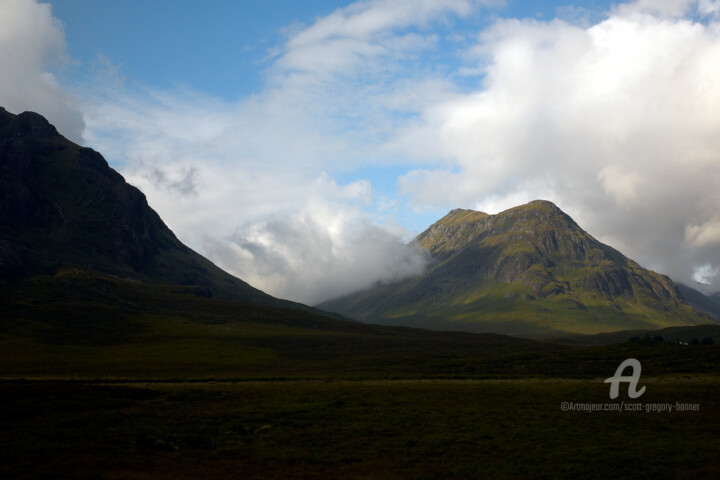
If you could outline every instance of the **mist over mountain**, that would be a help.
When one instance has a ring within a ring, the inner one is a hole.
[[[370,289],[320,304],[320,308],[338,312],[360,320],[385,324],[418,326],[438,329],[480,331],[528,335],[542,335],[560,332],[593,333],[634,328],[659,328],[669,326],[708,323],[708,318],[688,305],[678,288],[669,277],[647,270],[611,247],[596,240],[550,201],[536,201],[493,215],[470,210],[455,209],[413,240],[431,253],[430,267],[421,275],[399,282],[377,285]]]

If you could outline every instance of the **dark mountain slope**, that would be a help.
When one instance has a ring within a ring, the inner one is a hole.
[[[689,286],[679,283],[677,285],[679,290],[688,303],[695,308],[705,313],[717,321],[720,321],[720,303],[711,296],[706,296],[701,292]]]
[[[371,289],[321,304],[320,308],[336,311],[357,319],[386,324],[399,324],[441,329],[456,329],[530,335],[548,335],[559,332],[594,333],[626,329],[650,329],[678,325],[708,323],[709,319],[690,307],[669,278],[643,268],[614,249],[594,239],[556,206],[548,201],[536,201],[493,215],[467,210],[454,210],[423,232],[414,240],[430,251],[432,262],[425,274],[388,285],[377,285]]]

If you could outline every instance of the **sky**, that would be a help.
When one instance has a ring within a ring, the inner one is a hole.
[[[419,273],[426,266],[427,254],[405,244],[454,207],[495,213],[538,198],[553,201],[591,234],[645,266],[707,292],[720,290],[720,0],[653,0],[588,2],[487,0],[236,1],[142,0],[0,0],[0,105],[14,113],[30,110],[43,114],[69,139],[97,150],[132,184],[144,191],[149,203],[183,242],[233,274],[272,295],[313,304],[372,285]]]

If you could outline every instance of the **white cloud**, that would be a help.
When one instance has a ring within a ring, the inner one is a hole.
[[[691,6],[694,2],[690,0],[635,0],[637,1],[616,5],[614,9],[614,14],[618,16],[631,16],[641,14],[648,14],[656,16],[675,17],[682,16],[687,13]]]
[[[720,1],[716,0],[700,0],[698,3],[698,10],[700,14],[707,15],[716,15],[720,14]]]
[[[371,0],[356,2],[316,21],[313,25],[299,31],[290,37],[274,67],[284,71],[307,72],[326,74],[337,72],[344,72],[362,62],[364,66],[376,66],[366,61],[377,57],[392,55],[398,51],[412,50],[425,44],[423,37],[414,33],[398,34],[394,31],[407,27],[422,27],[446,14],[453,14],[462,16],[470,14],[478,2],[474,0]],[[486,4],[494,3],[486,0]]]
[[[615,5],[613,9],[613,13],[618,16],[631,17],[641,15],[652,15],[658,17],[673,18],[677,18],[688,15],[709,16],[717,15],[720,11],[720,1],[716,0],[638,0],[624,4]]]
[[[715,217],[701,225],[692,224],[687,225],[685,233],[686,235],[686,239],[691,245],[699,247],[714,246],[720,246],[720,217]]]
[[[332,207],[314,204],[298,215],[273,217],[264,221],[243,225],[230,240],[222,240],[209,236],[204,239],[204,248],[210,259],[227,266],[231,272],[268,292],[280,297],[292,298],[311,305],[357,290],[368,287],[379,281],[386,282],[421,273],[427,263],[427,253],[419,247],[410,247],[403,243],[396,232],[372,223],[347,207],[337,204]]]
[[[41,112],[64,135],[77,142],[81,141],[84,128],[84,122],[75,98],[58,84],[56,78],[50,70],[68,62],[63,30],[58,21],[52,17],[50,5],[39,4],[32,0],[1,0],[0,5],[0,105],[15,114],[25,111]]]
[[[708,263],[698,267],[694,270],[693,279],[697,282],[708,285],[712,284],[715,279],[720,273],[720,267],[713,267],[713,265]]]

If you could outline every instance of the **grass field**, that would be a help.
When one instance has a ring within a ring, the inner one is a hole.
[[[66,277],[40,278],[25,284],[4,285],[0,334],[0,479],[295,479],[392,479],[717,478],[720,417],[720,345],[682,345],[666,342],[642,341],[609,345],[573,344],[563,345],[499,336],[393,328],[327,319],[311,313],[209,299],[193,294],[192,288],[142,285],[113,279]],[[609,400],[609,387],[604,382],[624,359],[633,357],[642,361],[641,385],[648,388],[642,398]],[[633,404],[699,404],[699,411],[653,413],[644,411],[600,412],[562,411],[562,402],[616,404],[623,401]],[[673,330],[673,339],[702,334],[720,339],[720,326]]]
[[[699,412],[562,412],[561,402],[612,403],[602,379],[586,380],[538,379],[500,380],[452,380],[304,381],[107,385],[63,383],[7,383],[0,385],[3,407],[0,414],[0,476],[4,478],[173,479],[177,478],[320,479],[371,478],[375,479],[562,478],[606,479],[611,478],[718,478],[717,452],[720,423],[720,378],[707,376],[671,376],[641,379],[647,393],[629,403],[699,403]]]

